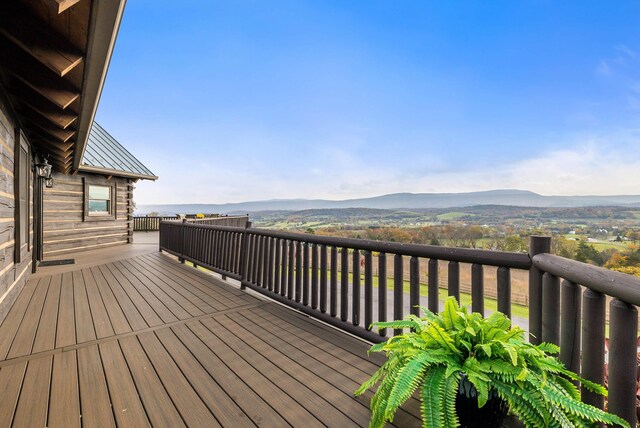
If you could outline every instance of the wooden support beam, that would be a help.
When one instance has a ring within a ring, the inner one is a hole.
[[[15,79],[15,87],[10,89],[11,95],[23,104],[39,114],[58,127],[64,129],[68,127],[77,120],[78,115],[69,109],[63,110],[46,99],[22,82]]]
[[[41,115],[35,113],[29,109],[25,109],[20,113],[29,120],[29,122],[36,126],[42,131],[56,140],[65,143],[76,134],[76,131],[72,129],[62,129],[52,124],[48,121],[44,119]]]
[[[64,142],[56,141],[45,135],[38,129],[34,129],[35,132],[31,132],[30,136],[33,141],[38,143],[45,147],[49,148],[49,147],[66,153],[71,152],[74,145],[73,141]]]
[[[25,8],[13,6],[12,13],[3,14],[4,18],[0,22],[0,34],[2,34],[27,53],[61,77],[65,75],[83,61],[83,55],[61,36],[52,31],[50,27],[42,22]]]
[[[79,3],[80,0],[46,0],[54,7],[58,14],[60,14],[69,8],[78,3]]]
[[[3,59],[2,64],[13,76],[62,109],[65,109],[80,96],[79,90],[63,78],[56,75],[36,61],[26,55],[15,49],[8,48],[5,46],[3,50]]]

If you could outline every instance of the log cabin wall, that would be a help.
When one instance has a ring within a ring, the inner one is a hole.
[[[117,245],[132,243],[133,225],[132,217],[133,211],[133,180],[119,177],[108,178],[102,175],[79,172],[75,175],[65,175],[58,173],[53,174],[54,184],[52,188],[45,188],[43,198],[43,252],[45,260],[76,251],[96,249]],[[85,193],[87,184],[114,186],[115,212],[113,218],[91,218],[85,214]]]
[[[24,189],[28,189],[25,195],[27,212],[19,216],[19,203],[15,202],[21,198],[16,193],[16,174],[19,163],[16,153],[16,134],[18,134],[18,150],[20,142],[20,135],[25,136],[17,131],[17,124],[4,97],[0,94],[0,322],[4,319],[14,301],[24,286],[31,273],[33,232],[33,185],[34,179],[31,164],[31,146],[25,141],[27,157],[23,167],[27,167],[19,176],[27,178]],[[25,232],[21,234],[19,229],[27,227]],[[26,225],[20,220],[26,218]]]

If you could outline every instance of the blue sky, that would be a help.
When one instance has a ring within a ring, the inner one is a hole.
[[[638,2],[475,1],[471,2],[417,1],[336,1],[129,0],[96,119],[159,177],[158,182],[138,182],[136,203],[217,203],[284,198],[346,199],[396,192],[456,192],[512,187],[550,195],[595,194],[640,194],[640,6]]]

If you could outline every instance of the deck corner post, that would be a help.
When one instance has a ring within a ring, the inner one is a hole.
[[[542,336],[542,302],[543,272],[532,265],[529,272],[529,320],[530,342],[534,344],[541,344]],[[532,260],[535,255],[543,253],[549,253],[551,246],[551,237],[537,236],[530,236],[529,252],[529,256]]]

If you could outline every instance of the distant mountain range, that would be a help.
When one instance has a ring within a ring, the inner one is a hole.
[[[572,207],[609,206],[640,207],[640,195],[590,196],[545,196],[529,191],[507,189],[462,193],[397,193],[368,198],[340,200],[306,199],[284,199],[222,204],[181,204],[137,205],[136,215],[145,215],[154,211],[162,215],[173,215],[177,213],[210,213],[233,214],[263,211],[295,211],[313,209],[365,208],[382,209],[416,209],[465,207],[481,205],[497,205],[531,207]]]

